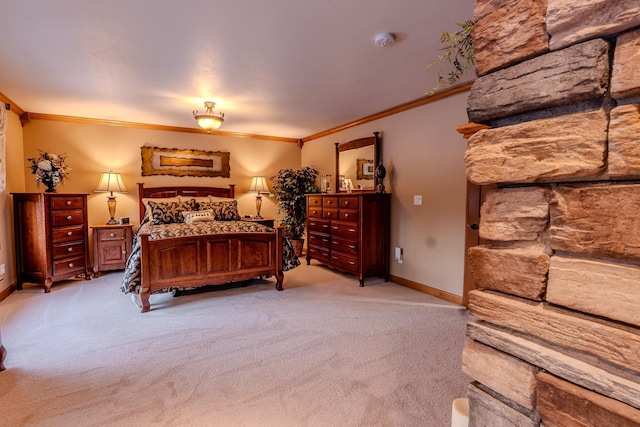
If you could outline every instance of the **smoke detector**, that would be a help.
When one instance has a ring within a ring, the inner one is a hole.
[[[376,36],[374,40],[376,46],[381,47],[387,47],[392,46],[395,42],[395,35],[392,33],[381,33],[377,35]]]

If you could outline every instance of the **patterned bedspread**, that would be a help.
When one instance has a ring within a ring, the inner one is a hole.
[[[188,223],[179,223],[155,225],[150,225],[146,219],[139,228],[133,240],[132,252],[127,261],[121,291],[127,293],[139,293],[141,281],[140,260],[141,251],[139,233],[149,233],[149,240],[194,235],[228,233],[247,233],[271,231],[275,233],[273,229],[258,223],[245,221],[207,221]],[[283,238],[283,271],[288,271],[300,265],[300,261],[295,255],[290,240]],[[169,292],[175,289],[186,289],[173,287],[160,290],[153,293]]]

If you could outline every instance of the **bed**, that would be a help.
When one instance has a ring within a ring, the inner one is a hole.
[[[275,277],[275,289],[281,291],[283,287],[284,272],[300,264],[289,241],[283,237],[281,227],[271,228],[256,222],[243,221],[238,213],[233,184],[227,188],[211,187],[147,187],[138,183],[138,188],[141,224],[134,237],[132,252],[128,258],[121,290],[130,294],[143,313],[150,310],[149,296],[154,293],[173,292],[210,285],[219,285],[262,277]]]

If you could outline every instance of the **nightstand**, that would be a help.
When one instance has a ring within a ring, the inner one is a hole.
[[[250,218],[244,218],[243,220],[251,222],[256,222],[269,227],[273,228],[274,226],[274,219],[260,218],[262,219]]]
[[[132,224],[117,225],[92,225],[93,233],[94,265],[93,269],[94,277],[97,277],[99,271],[116,270],[125,268],[127,259],[132,250]]]

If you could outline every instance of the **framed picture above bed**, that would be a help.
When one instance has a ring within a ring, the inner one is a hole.
[[[182,149],[163,148],[142,146],[141,149],[141,166],[142,176],[161,175],[184,176],[217,177],[230,178],[230,153],[226,152]]]

